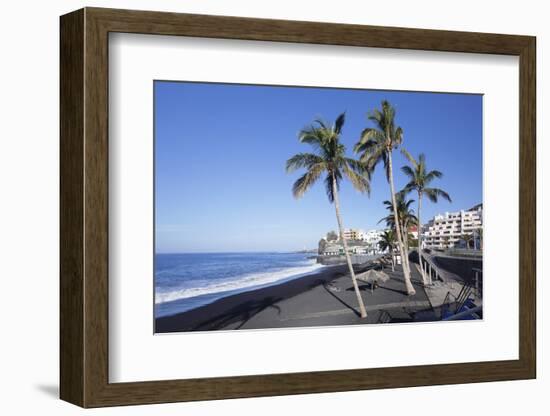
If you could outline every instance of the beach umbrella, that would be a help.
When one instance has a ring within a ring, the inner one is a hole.
[[[379,284],[385,282],[390,279],[389,275],[381,271],[378,271],[374,269],[371,269],[366,272],[357,275],[357,279],[366,282],[370,284],[371,290],[371,294],[373,291],[374,285]]]

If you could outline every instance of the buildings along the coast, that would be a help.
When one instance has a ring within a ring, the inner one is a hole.
[[[468,248],[481,249],[482,243],[483,209],[482,203],[469,209],[437,215],[426,224],[421,227],[423,248],[430,249],[464,248],[468,244]],[[347,242],[350,254],[362,255],[380,254],[379,244],[385,230],[371,230],[366,232],[361,229],[351,229],[344,229],[344,237]],[[325,256],[338,256],[344,254],[343,244],[335,232],[329,232],[319,243],[318,254]],[[414,224],[408,231],[414,241],[418,239],[418,228]],[[467,244],[465,236],[469,236]]]
[[[371,230],[366,232],[360,229],[345,229],[343,234],[348,246],[350,254],[362,255],[363,254],[377,254],[379,251],[378,243],[381,239],[384,230]],[[344,255],[344,250],[342,243],[335,233],[330,232],[319,241],[319,255],[331,256]]]
[[[453,247],[460,247],[465,245],[464,238],[465,235],[471,235],[472,237],[474,248],[480,248],[480,241],[482,233],[483,219],[482,204],[478,204],[470,209],[457,212],[447,212],[441,215],[437,215],[425,225],[422,228],[422,240],[423,248],[439,248],[441,249]]]

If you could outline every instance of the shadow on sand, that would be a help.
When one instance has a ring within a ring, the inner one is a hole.
[[[327,284],[326,283],[322,285],[326,292],[336,299],[337,301],[352,311],[355,315],[360,316],[361,316],[358,310],[353,307],[346,302],[338,296],[331,290],[329,288]],[[353,290],[352,286],[351,290]],[[348,290],[350,290],[349,289],[345,289]]]
[[[280,307],[275,304],[284,298],[267,297],[259,301],[248,301],[228,311],[223,314],[202,322],[190,329],[194,331],[201,330],[213,330],[220,329],[232,324],[238,324],[231,329],[239,329],[249,321],[253,317],[257,314],[269,308],[273,308],[277,311],[277,315],[280,315],[281,311]]]

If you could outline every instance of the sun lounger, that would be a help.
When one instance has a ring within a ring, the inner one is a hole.
[[[456,297],[449,291],[447,294],[443,303],[442,318],[446,319],[453,315],[465,312],[476,307],[477,306],[474,301],[472,297],[474,288],[466,282],[463,286],[459,293]],[[468,316],[461,319],[476,319],[476,316]],[[454,305],[454,308],[451,308],[451,305]]]

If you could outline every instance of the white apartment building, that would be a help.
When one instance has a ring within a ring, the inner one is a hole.
[[[384,230],[370,230],[367,232],[361,229],[344,229],[344,239],[349,240],[362,241],[371,244],[377,244],[380,240]]]
[[[422,228],[422,242],[423,248],[445,248],[454,247],[461,240],[461,236],[465,234],[472,234],[476,231],[482,228],[482,203],[468,210],[462,210],[459,212],[446,213],[443,215],[437,215],[425,225]]]
[[[363,234],[363,241],[371,245],[377,245],[378,243],[382,238],[382,236],[384,232],[383,230],[371,230]]]
[[[361,229],[344,229],[344,238],[349,241],[349,252],[352,254],[375,254],[378,250],[378,242],[382,239],[383,230],[371,230],[366,232]],[[329,255],[333,255],[338,253],[343,254],[343,249],[339,242],[332,242],[326,246],[323,254]]]
[[[342,244],[328,243],[325,247],[323,252],[319,254],[332,256],[339,255],[343,255],[344,253]]]
[[[384,230],[369,230],[368,232],[364,234],[363,241],[367,244],[369,248],[369,252],[372,254],[377,254],[381,251],[380,250],[378,243],[382,240],[382,236],[384,232]]]
[[[363,230],[359,229],[344,229],[344,233],[343,234],[345,239],[348,240],[353,240],[362,241],[365,234]]]

